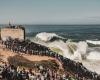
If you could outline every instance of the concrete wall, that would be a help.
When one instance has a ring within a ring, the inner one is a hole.
[[[14,38],[12,39],[18,38],[22,40],[24,40],[25,36],[25,34],[24,30],[20,29],[10,28],[2,28],[1,31],[1,39],[4,40],[8,39],[8,37]]]

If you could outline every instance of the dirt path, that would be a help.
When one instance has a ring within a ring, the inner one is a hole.
[[[25,54],[21,55],[28,60],[32,61],[36,61],[49,60],[54,60],[59,64],[59,68],[63,69],[62,68],[62,65],[57,59],[45,56],[31,55]],[[10,56],[14,56],[18,54],[19,53],[15,53],[3,47],[4,46],[0,44],[0,60],[1,58],[4,62],[8,62],[8,60],[7,60]]]

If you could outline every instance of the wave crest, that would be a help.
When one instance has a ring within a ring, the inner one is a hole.
[[[58,39],[65,39],[63,37],[56,35],[58,34],[53,33],[41,32],[42,33],[38,33],[36,36],[36,38],[38,38],[43,41],[47,42],[50,41],[54,41]]]
[[[60,39],[64,39],[64,38],[54,33],[53,33],[41,32],[43,33],[38,33],[36,36],[36,38],[42,40],[43,42],[40,41],[40,43],[45,43],[46,46],[51,48],[52,49],[56,52],[57,52],[65,57],[66,57],[73,60],[81,60],[85,59],[92,60],[100,60],[100,58],[97,56],[100,56],[100,53],[95,50],[89,49],[90,48],[88,44],[86,43],[99,44],[100,44],[100,41],[93,41],[89,40],[76,42],[71,42],[73,41],[68,40],[65,42],[62,40]],[[50,40],[55,39],[53,42]],[[56,39],[59,38],[59,40]],[[47,43],[48,42],[50,43]],[[56,50],[58,51],[55,51]]]

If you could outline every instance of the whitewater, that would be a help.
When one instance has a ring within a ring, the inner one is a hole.
[[[36,35],[34,38],[30,38],[32,39],[30,40],[40,44],[44,45],[50,48],[54,51],[57,52],[55,51],[59,51],[56,53],[63,55],[63,56],[75,61],[82,62],[85,67],[94,72],[98,72],[96,73],[100,74],[100,67],[99,69],[100,65],[100,47],[94,48],[95,47],[91,47],[87,44],[90,43],[94,45],[99,45],[100,41],[94,41],[90,40],[82,41],[75,42],[71,40],[66,38],[66,42],[65,42],[61,39],[63,39],[63,37],[56,34],[57,33],[52,33],[42,32],[37,34]],[[52,41],[50,40],[54,38],[54,39],[56,40]]]

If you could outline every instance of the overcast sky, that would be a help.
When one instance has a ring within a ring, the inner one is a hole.
[[[2,23],[4,24],[9,22],[10,20],[12,23],[21,24],[100,24],[100,0],[0,0],[0,21],[1,25]]]

